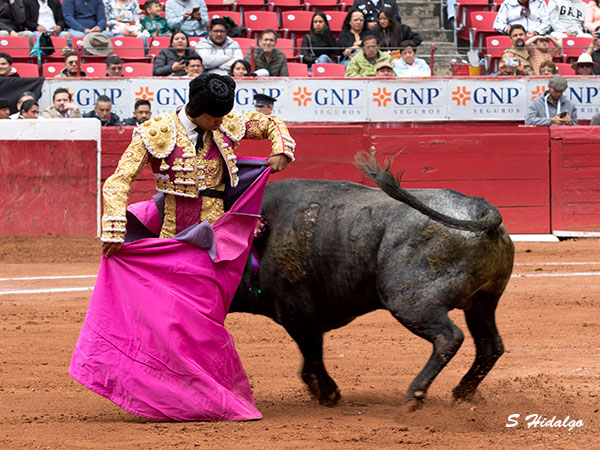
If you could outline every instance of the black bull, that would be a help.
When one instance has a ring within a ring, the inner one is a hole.
[[[389,166],[384,170],[371,158],[364,158],[360,166],[382,190],[348,182],[305,180],[287,180],[271,184],[266,189],[262,209],[270,231],[254,243],[261,259],[258,277],[260,294],[249,291],[249,275],[245,274],[230,310],[265,315],[284,327],[297,344],[304,358],[301,377],[322,405],[335,405],[341,396],[338,387],[326,371],[323,360],[323,334],[347,324],[357,317],[377,309],[387,309],[404,327],[433,344],[433,351],[425,366],[410,385],[405,398],[419,405],[431,383],[457,352],[464,339],[463,332],[448,318],[448,311],[458,308],[463,310],[476,347],[476,355],[472,366],[453,391],[455,399],[469,399],[505,349],[495,324],[495,310],[512,272],[514,247],[496,209],[483,199],[465,196],[454,191],[434,189],[404,191],[389,171]]]

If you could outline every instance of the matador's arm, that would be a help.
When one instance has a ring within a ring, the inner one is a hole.
[[[102,218],[102,233],[101,240],[104,242],[116,242],[120,243],[124,241],[126,230],[126,212],[129,195],[133,181],[137,178],[149,159],[144,143],[140,135],[136,133],[132,141],[123,154],[115,171],[105,182],[103,188],[103,204],[104,210]]]
[[[243,115],[246,128],[246,132],[244,138],[256,140],[267,139],[270,141],[272,150],[269,156],[273,156],[283,154],[287,156],[292,163],[295,160],[294,155],[296,143],[291,136],[287,127],[280,119],[272,115],[265,115],[259,112],[255,111]]]

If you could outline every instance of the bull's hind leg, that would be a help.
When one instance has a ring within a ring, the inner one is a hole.
[[[324,365],[323,358],[323,334],[321,331],[312,329],[306,327],[298,329],[286,327],[286,329],[290,335],[296,342],[303,356],[304,360],[301,376],[311,392],[318,400],[321,405],[328,406],[332,406],[336,405],[341,397],[340,391],[336,383],[329,375]]]
[[[499,299],[499,295],[485,292],[480,292],[476,294],[473,302],[473,306],[465,311],[466,322],[473,337],[476,348],[476,355],[473,365],[457,386],[453,390],[453,394],[456,399],[463,399],[467,400],[471,398],[479,384],[491,369],[495,363],[504,352],[502,340],[498,332],[495,321],[495,310]]]
[[[463,342],[464,336],[462,332],[450,319],[447,310],[438,309],[430,312],[425,316],[417,316],[409,318],[405,315],[393,314],[402,324],[415,334],[432,343],[433,349],[431,356],[422,370],[412,382],[405,397],[408,400],[418,402],[415,406],[423,400],[430,385],[436,377],[457,352]]]

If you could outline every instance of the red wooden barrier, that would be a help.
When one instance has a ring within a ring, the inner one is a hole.
[[[595,232],[600,232],[600,159],[597,152],[600,147],[600,127],[552,127],[550,135],[551,139],[552,195],[552,229],[556,231],[558,235],[567,235],[574,231]]]

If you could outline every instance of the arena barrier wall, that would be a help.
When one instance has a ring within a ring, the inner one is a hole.
[[[95,119],[79,119],[71,120],[50,119],[37,121],[23,120],[0,120],[0,191],[3,196],[0,211],[0,237],[21,236],[94,236],[99,229],[98,216],[100,205],[98,196],[100,167],[100,122]]]
[[[277,99],[273,113],[287,122],[335,122],[340,123],[460,121],[469,120],[503,121],[524,120],[529,103],[547,89],[547,79],[539,77],[446,77],[381,79],[273,78],[260,78],[253,79],[237,79],[236,109],[243,113],[253,110],[253,94],[264,93]],[[131,117],[135,101],[142,99],[150,100],[154,114],[172,111],[174,107],[184,104],[188,96],[189,78],[72,79],[46,79],[40,101],[40,109],[50,106],[53,92],[59,87],[66,87],[73,95],[74,101],[83,112],[92,110],[98,95],[107,95],[113,101],[113,111],[122,117]],[[600,77],[569,77],[569,86],[565,94],[577,107],[579,119],[588,120],[600,111]]]

